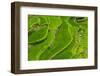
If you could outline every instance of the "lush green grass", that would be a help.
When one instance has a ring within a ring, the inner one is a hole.
[[[29,62],[31,60],[48,60],[65,59],[72,59],[87,58],[88,56],[88,18],[86,17],[81,17],[65,16],[50,16],[34,15],[29,15],[28,18],[28,58]]]

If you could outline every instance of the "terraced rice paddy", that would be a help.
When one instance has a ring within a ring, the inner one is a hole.
[[[28,60],[49,60],[66,59],[74,59],[87,58],[88,56],[88,18],[86,17],[82,17],[66,16],[52,16],[36,15],[28,15]]]

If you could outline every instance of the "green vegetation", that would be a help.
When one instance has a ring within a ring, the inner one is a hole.
[[[87,58],[88,56],[88,18],[86,17],[82,17],[66,16],[50,16],[34,15],[29,15],[28,18],[28,58],[29,62],[31,60],[48,60],[65,59],[72,59]]]

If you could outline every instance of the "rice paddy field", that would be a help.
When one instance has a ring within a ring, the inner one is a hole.
[[[28,61],[37,60],[49,60],[66,59],[79,59],[88,58],[88,17],[83,17],[67,16],[54,16],[38,15],[28,15]]]

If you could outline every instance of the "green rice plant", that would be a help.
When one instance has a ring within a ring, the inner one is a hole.
[[[53,16],[37,15],[29,15],[28,18],[28,60],[48,60],[65,59],[74,59],[87,58],[88,56],[88,18],[86,17],[82,17],[66,16]]]

